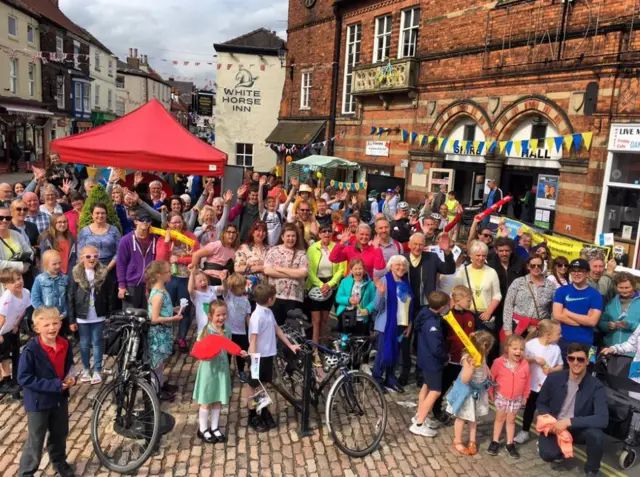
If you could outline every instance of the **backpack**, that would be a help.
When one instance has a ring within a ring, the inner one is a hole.
[[[372,219],[373,218],[371,212],[371,205],[369,201],[367,201],[360,206],[359,212],[359,216],[361,221],[368,224]]]
[[[269,212],[265,210],[261,219],[264,222],[266,222],[267,217],[269,213]],[[278,211],[275,212],[279,220],[280,224],[284,223],[283,222],[282,216],[280,212]]]

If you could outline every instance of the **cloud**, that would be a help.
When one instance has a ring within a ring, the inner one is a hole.
[[[286,37],[288,6],[287,0],[245,0],[241,2],[234,0],[93,0],[59,0],[60,8],[70,19],[90,32],[122,60],[126,58],[129,48],[138,48],[138,54],[147,54],[151,66],[166,78],[170,76],[195,78],[195,82],[200,85],[215,78],[215,67],[194,67],[193,62],[215,62],[213,44],[226,41],[261,27],[276,31],[282,38]],[[180,60],[179,66],[173,65],[171,60]],[[189,66],[184,66],[183,61],[191,62]]]

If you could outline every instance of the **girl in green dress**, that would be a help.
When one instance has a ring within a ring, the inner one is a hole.
[[[172,353],[173,341],[173,323],[182,320],[182,314],[174,314],[178,310],[173,308],[171,299],[165,287],[171,278],[171,267],[168,261],[153,261],[145,271],[145,280],[150,291],[149,295],[148,310],[152,325],[148,334],[149,357],[153,368],[158,378],[161,389],[159,396],[161,400],[171,400],[173,395],[177,390],[177,386],[171,385],[166,382],[163,372],[164,362]]]
[[[230,369],[230,361],[227,351],[223,350],[213,359],[201,361],[198,368],[194,389],[193,398],[199,405],[199,427],[197,435],[203,441],[209,443],[217,443],[226,442],[226,437],[219,429],[218,423],[222,405],[227,405],[232,392]],[[232,336],[231,332],[225,325],[227,318],[227,306],[223,300],[215,300],[210,303],[208,315],[208,322],[198,337],[198,341],[203,339],[212,334],[216,334],[231,340]],[[239,356],[246,357],[247,353],[243,350]],[[209,428],[209,413],[211,418]]]

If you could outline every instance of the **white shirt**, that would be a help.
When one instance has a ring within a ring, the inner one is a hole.
[[[216,287],[209,286],[205,292],[195,290],[195,294],[193,298],[195,309],[197,328],[197,335],[198,337],[206,325],[208,321],[208,316],[209,306],[212,301],[216,299]]]
[[[276,322],[273,312],[269,309],[258,304],[251,316],[249,324],[249,336],[256,334],[257,338],[255,352],[260,354],[261,358],[274,356],[277,354],[276,335]]]
[[[232,334],[241,335],[246,335],[246,316],[251,314],[251,306],[248,299],[243,296],[237,296],[229,292],[224,297],[228,310],[227,324]]]
[[[537,337],[525,344],[525,356],[530,357],[543,358],[546,362],[548,367],[552,368],[562,364],[563,363],[559,346],[556,344],[542,345]],[[536,363],[530,363],[530,374],[531,372],[530,387],[533,392],[540,392],[541,388],[547,377],[544,373],[542,367]]]
[[[281,220],[282,214],[278,217],[278,213],[274,212],[270,212],[265,210],[265,211],[261,219],[265,221],[267,228],[267,237],[269,246],[273,246],[277,244],[279,240],[281,233],[281,229],[282,225]]]
[[[22,289],[22,299],[19,298],[12,294],[10,290],[5,290],[0,299],[0,315],[5,316],[5,322],[0,331],[0,335],[4,335],[11,332],[31,304],[30,292],[26,289]]]

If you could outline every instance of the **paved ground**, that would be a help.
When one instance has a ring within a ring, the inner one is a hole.
[[[450,449],[453,429],[447,426],[436,439],[417,437],[408,432],[411,417],[416,410],[400,403],[415,402],[417,388],[409,385],[406,394],[388,394],[390,415],[386,433],[379,450],[364,459],[352,459],[343,454],[333,445],[325,427],[315,431],[312,437],[300,439],[296,431],[298,423],[294,409],[283,399],[278,397],[275,410],[280,424],[278,429],[258,435],[246,429],[247,412],[240,404],[240,382],[235,379],[232,403],[222,412],[221,427],[229,438],[228,444],[205,445],[196,437],[197,423],[197,407],[191,400],[197,365],[193,359],[177,353],[170,361],[170,380],[180,386],[177,400],[162,407],[176,418],[176,427],[162,441],[160,454],[154,457],[139,471],[137,475],[190,476],[296,476],[375,477],[379,476],[502,477],[516,474],[520,477],[567,475],[572,476],[584,475],[581,471],[582,463],[577,461],[572,469],[561,473],[553,471],[535,455],[535,443],[530,443],[521,449],[521,460],[511,460],[504,454],[494,458],[485,453],[491,428],[491,419],[484,421],[479,428],[480,454],[474,457],[463,457],[453,454]],[[70,434],[68,442],[69,462],[75,466],[78,476],[106,476],[110,473],[103,469],[94,455],[89,435],[91,401],[98,390],[97,386],[79,385],[72,391],[70,410]],[[26,418],[21,403],[4,398],[0,403],[0,473],[4,476],[16,475],[22,447],[26,438]],[[46,454],[41,465],[44,475],[54,475]],[[605,471],[605,475],[620,477],[624,474]]]
[[[17,182],[22,182],[26,185],[33,177],[33,173],[13,173],[1,174],[0,172],[0,183],[6,182],[13,185]]]

